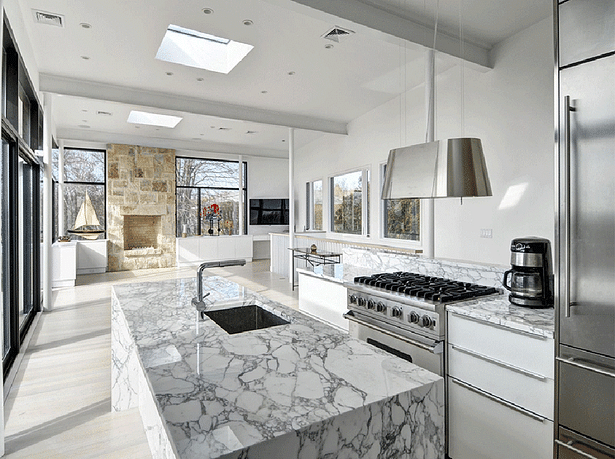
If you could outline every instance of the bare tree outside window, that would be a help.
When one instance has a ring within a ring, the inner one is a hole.
[[[363,234],[363,199],[367,200],[367,186],[364,187],[363,180],[363,171],[356,171],[331,178],[331,185],[332,213],[333,221],[332,230],[336,232],[352,234]]]
[[[85,199],[86,191],[90,198],[101,227],[106,230],[106,217],[105,158],[106,152],[102,150],[88,150],[65,148],[64,153],[64,191],[63,195],[64,215],[64,226],[65,230],[73,229],[76,218]],[[76,234],[71,234],[71,238],[78,240],[83,238]],[[104,239],[104,234],[99,237]]]
[[[401,199],[384,199],[384,237],[386,238],[416,241],[420,241],[420,199],[410,198],[405,198]],[[382,177],[384,178],[386,171],[386,164],[382,169]]]
[[[323,230],[323,207],[322,184],[322,180],[318,180],[313,182],[312,186],[313,200],[313,229],[318,230]]]
[[[230,161],[177,157],[176,162],[177,198],[177,236],[181,235],[183,225],[187,225],[187,235],[195,235],[206,233],[209,228],[209,222],[204,221],[202,213],[204,208],[215,204],[219,205],[221,218],[220,222],[221,234],[239,235],[239,204],[240,190],[243,194],[244,200],[244,207],[246,202],[247,164],[243,162],[243,182],[240,188],[239,183],[239,163]],[[214,234],[218,234],[217,229],[218,222],[215,222]]]

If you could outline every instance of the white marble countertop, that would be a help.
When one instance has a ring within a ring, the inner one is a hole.
[[[524,331],[533,334],[553,339],[555,326],[554,319],[554,307],[541,309],[523,307],[511,304],[508,298],[508,294],[504,293],[496,297],[490,297],[473,300],[451,305],[447,305],[446,309],[457,314],[477,319],[482,321],[509,328]]]
[[[440,445],[434,447],[440,434],[437,418],[443,415],[443,383],[440,377],[336,330],[299,312],[272,301],[223,278],[205,277],[204,285],[215,310],[250,304],[256,304],[288,320],[290,324],[230,335],[208,318],[199,321],[198,313],[190,303],[195,291],[194,278],[114,286],[114,300],[119,304],[160,410],[180,458],[220,457],[292,432],[301,444],[306,441],[297,432],[319,423],[358,410],[373,409],[385,400],[410,397],[410,406],[393,413],[405,425],[412,425],[412,445],[406,440],[400,440],[404,451],[414,448],[418,457],[437,457]],[[363,458],[372,430],[368,422],[367,431],[347,432],[348,444],[333,444],[340,452],[345,448]],[[347,421],[336,429],[355,429]],[[382,442],[372,440],[371,450]],[[396,410],[403,404],[393,402]],[[419,418],[413,425],[409,419]]]

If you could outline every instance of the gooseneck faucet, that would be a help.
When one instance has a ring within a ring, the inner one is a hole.
[[[192,303],[199,311],[203,311],[207,309],[207,306],[204,300],[212,292],[207,292],[204,296],[203,291],[202,278],[204,269],[216,267],[238,266],[242,266],[246,263],[245,259],[231,259],[233,260],[228,260],[213,262],[205,262],[200,265],[197,271],[197,296],[192,299]]]

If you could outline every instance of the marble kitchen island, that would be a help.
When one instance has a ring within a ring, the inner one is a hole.
[[[222,278],[206,277],[203,286],[213,310],[248,305],[257,305],[285,319],[289,324],[229,335],[208,317],[201,319],[190,301],[196,290],[194,278],[114,286],[112,322],[112,406],[115,411],[139,407],[153,457],[168,458],[401,458],[432,459],[444,457],[444,391],[442,378],[403,360],[355,339],[327,325]]]

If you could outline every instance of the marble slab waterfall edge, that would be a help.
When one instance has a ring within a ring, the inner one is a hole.
[[[444,388],[442,378],[412,364],[366,344],[299,312],[272,301],[223,278],[207,277],[204,284],[216,309],[255,304],[288,320],[290,324],[233,335],[229,335],[208,318],[200,320],[190,301],[196,289],[194,278],[113,286],[112,345],[112,406],[116,411],[139,405],[154,458],[297,458],[303,459],[331,457],[436,459],[444,457]]]

